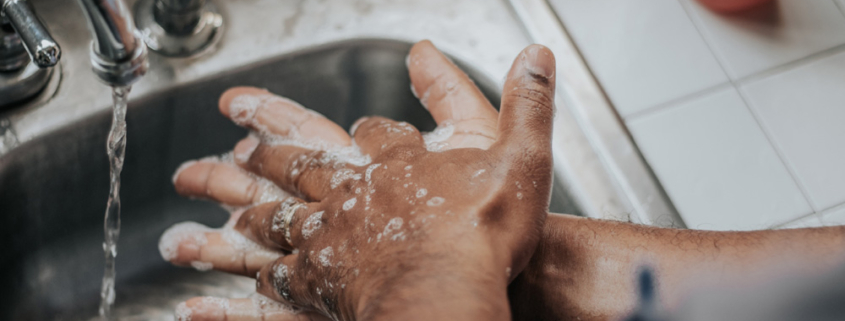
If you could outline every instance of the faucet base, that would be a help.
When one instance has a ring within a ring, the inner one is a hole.
[[[223,31],[223,18],[219,11],[218,6],[212,1],[207,1],[201,9],[196,24],[191,32],[183,33],[170,32],[156,20],[155,13],[157,0],[140,0],[134,8],[136,24],[148,48],[162,55],[172,57],[188,57],[200,55],[209,51],[221,38]]]
[[[49,97],[56,88],[52,88],[51,94],[42,94],[48,87],[58,87],[49,85],[55,77],[52,75],[60,73],[53,70],[59,68],[47,68],[41,69],[34,63],[30,62],[22,69],[12,72],[0,72],[0,111],[23,104],[18,104],[37,96],[44,97]]]

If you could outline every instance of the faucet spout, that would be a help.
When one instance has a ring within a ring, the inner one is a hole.
[[[87,18],[93,39],[91,58],[94,73],[104,82],[113,86],[128,86],[140,79],[146,72],[148,68],[146,47],[134,25],[133,19],[129,9],[123,0],[78,0]]]

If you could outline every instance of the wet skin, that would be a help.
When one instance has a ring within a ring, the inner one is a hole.
[[[499,115],[472,82],[429,42],[423,41],[412,47],[408,61],[412,85],[440,127],[451,126],[453,134],[437,144],[426,146],[423,136],[412,126],[379,117],[364,118],[354,124],[350,136],[334,123],[294,103],[257,88],[232,88],[221,96],[220,112],[256,132],[235,145],[233,162],[209,159],[187,164],[173,177],[178,192],[184,196],[207,198],[236,208],[228,226],[264,248],[259,251],[232,243],[222,230],[183,230],[165,233],[162,244],[179,243],[166,258],[179,265],[204,266],[257,278],[258,293],[306,311],[298,314],[260,308],[246,299],[228,301],[228,305],[198,297],[179,308],[193,320],[254,319],[319,319],[319,314],[347,320],[412,319],[510,319],[506,286],[526,265],[540,238],[550,194],[552,163],[550,149],[554,87],[554,57],[546,47],[528,46],[515,60],[506,81]],[[290,245],[278,225],[280,208],[293,202],[304,204],[293,216]],[[268,179],[294,198],[262,203],[268,186],[259,177]],[[354,141],[370,163],[355,162],[342,151]],[[184,233],[201,233],[203,238],[185,237]]]
[[[536,93],[521,94],[522,83],[513,87],[514,69],[510,74],[504,97],[501,117],[466,76],[426,41],[413,46],[408,64],[413,87],[440,126],[450,123],[455,132],[443,142],[440,154],[426,151],[417,132],[379,117],[360,122],[354,133],[355,141],[372,157],[368,165],[317,166],[309,172],[298,161],[299,174],[291,178],[291,164],[301,156],[321,161],[321,152],[351,147],[353,138],[337,125],[293,103],[256,88],[232,88],[220,98],[220,111],[240,124],[275,137],[296,137],[302,146],[315,146],[315,151],[289,146],[255,145],[258,140],[247,138],[235,147],[233,161],[208,159],[186,164],[174,177],[175,187],[181,195],[210,199],[232,208],[232,218],[224,229],[173,229],[164,235],[161,243],[171,248],[165,257],[175,264],[188,266],[195,262],[209,263],[218,270],[254,277],[260,270],[259,291],[272,298],[284,301],[269,274],[279,263],[294,269],[289,302],[304,308],[299,313],[263,300],[193,298],[181,307],[180,315],[196,320],[326,320],[325,315],[361,319],[384,317],[388,319],[507,319],[509,307],[514,320],[617,320],[627,315],[636,306],[636,274],[644,264],[655,271],[659,304],[670,308],[681,303],[687,293],[704,286],[744,284],[748,286],[797,275],[824,271],[845,262],[845,227],[733,232],[719,232],[658,228],[549,213],[540,233],[534,233],[548,200],[547,162],[521,163],[537,172],[513,168],[520,160],[505,142],[506,130],[531,121],[508,121],[509,106],[528,109],[542,104],[541,100],[527,99],[526,105],[508,105],[521,98],[536,98]],[[280,201],[293,194],[310,205],[295,218],[293,248],[268,224]],[[249,108],[231,108],[237,97],[266,97],[253,114]],[[536,249],[520,243],[522,235],[540,239]],[[524,255],[531,256],[523,272],[517,275]],[[319,260],[330,246],[329,267]],[[433,197],[443,197],[443,204],[428,206]],[[394,309],[407,309],[412,315],[399,315]],[[356,203],[345,211],[342,206],[354,198]],[[510,305],[503,298],[507,280]],[[367,168],[380,163],[366,180]],[[434,290],[415,282],[420,280],[434,286]],[[537,207],[524,203],[531,196]],[[250,244],[231,235],[244,235]],[[517,57],[514,70],[525,56]]]

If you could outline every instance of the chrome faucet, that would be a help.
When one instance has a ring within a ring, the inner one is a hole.
[[[138,27],[144,34],[144,38],[149,48],[162,55],[174,57],[185,57],[198,55],[207,52],[220,39],[223,29],[223,19],[214,0],[139,0],[135,6],[135,16]]]
[[[104,82],[113,86],[126,86],[132,84],[145,74],[148,68],[147,53],[146,47],[134,25],[131,13],[123,0],[78,0],[88,20],[89,28],[92,32],[93,40],[91,59],[94,73]]]
[[[61,49],[38,18],[31,6],[26,0],[1,0],[3,5],[0,11],[0,107],[16,104],[38,94],[49,82],[53,67],[57,64],[61,56]],[[94,72],[102,81],[111,86],[129,86],[145,74],[148,68],[146,47],[133,23],[133,17],[123,0],[78,0],[87,18],[89,27],[93,36],[93,45],[91,51],[91,60]]]
[[[112,86],[129,86],[145,74],[148,68],[147,47],[165,56],[188,57],[208,52],[221,37],[223,28],[223,19],[215,0],[141,0],[136,2],[135,20],[124,0],[77,0],[87,18],[93,41],[91,52],[91,61],[94,73],[105,83]],[[0,0],[0,108],[13,105],[37,95],[50,81],[53,71],[51,67],[57,64],[61,55],[61,49],[38,18],[27,0]],[[140,31],[134,26],[136,18]]]
[[[1,0],[2,4],[0,8],[0,107],[11,105],[27,99],[39,93],[47,84],[53,72],[52,67],[58,63],[61,55],[61,49],[35,14],[32,8],[26,0]]]

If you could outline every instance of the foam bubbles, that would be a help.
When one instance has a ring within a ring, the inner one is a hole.
[[[352,198],[344,202],[342,206],[343,210],[347,211],[353,208],[355,205],[357,201],[357,198]]]
[[[433,197],[427,201],[426,204],[431,207],[434,207],[442,205],[445,201],[445,199],[441,197]]]
[[[231,227],[226,227],[221,230],[221,236],[224,241],[235,249],[244,252],[250,252],[256,255],[261,255],[269,257],[278,257],[281,255],[270,248],[253,241]]]
[[[316,164],[317,162],[324,163],[333,163],[336,165],[341,165],[346,163],[358,166],[365,166],[371,162],[370,156],[363,154],[358,146],[354,143],[350,146],[339,146],[336,144],[312,138],[308,140],[300,137],[296,133],[285,136],[281,136],[269,133],[262,133],[261,138],[263,143],[272,146],[294,146],[307,149],[323,151],[321,155],[320,159],[311,159]]]
[[[355,171],[347,168],[342,168],[344,169],[337,170],[332,176],[330,181],[330,185],[331,189],[334,189],[344,182],[350,179],[356,180],[360,180],[362,176],[361,174],[355,173]]]
[[[276,184],[265,178],[249,173],[250,176],[257,180],[259,187],[259,192],[261,193],[259,197],[258,204],[265,203],[282,201],[283,200],[291,197],[291,195],[279,188]]]
[[[427,195],[427,190],[425,188],[421,188],[419,189],[418,189],[415,196],[417,197],[415,198],[421,198]]]
[[[205,236],[206,232],[213,231],[209,228],[196,222],[184,222],[175,225],[166,230],[159,240],[159,250],[162,257],[167,261],[171,261],[177,257],[180,244],[189,240],[194,241],[190,245],[198,248],[201,246],[206,244],[207,240]]]
[[[219,309],[225,311],[230,311],[230,304],[228,299],[221,298],[215,297],[202,297],[200,304],[202,307],[207,308],[211,307]]]
[[[193,310],[187,306],[186,302],[182,302],[177,305],[174,315],[177,321],[191,321]]]
[[[265,103],[268,99],[267,97],[272,95],[241,95],[231,99],[229,111],[230,117],[237,125],[246,126],[251,124],[259,107]]]
[[[445,142],[454,134],[454,125],[449,122],[444,122],[437,127],[434,131],[427,133],[423,134],[424,142],[428,151],[437,152],[444,150],[449,144]]]
[[[420,98],[412,82],[410,85],[410,89],[415,98],[419,99]]]
[[[269,298],[258,293],[254,293],[249,296],[250,300],[251,299],[253,306],[258,312],[260,316],[267,316],[278,313],[291,314],[298,314],[300,310],[272,299]]]
[[[422,106],[427,110],[428,110],[428,102],[430,95],[430,88],[423,93],[422,97],[419,97],[419,100]]]
[[[365,174],[365,180],[366,182],[370,182],[371,181],[372,173],[374,170],[381,166],[381,164],[380,164],[376,163],[378,164],[373,164],[367,167]]]
[[[213,269],[213,265],[211,262],[193,261],[189,264],[198,271],[208,271],[212,269]]]
[[[396,217],[389,220],[384,229],[383,234],[389,234],[401,228],[404,222],[402,218],[400,217]]]
[[[332,247],[326,247],[319,252],[318,260],[323,267],[326,267],[331,266],[331,260],[333,255],[333,251]]]
[[[322,227],[322,217],[325,211],[320,211],[312,214],[305,220],[302,226],[302,234],[303,238],[307,240],[316,231]]]
[[[291,297],[289,279],[291,272],[288,267],[284,264],[277,264],[273,270],[273,285],[276,291],[286,300],[290,301]]]

